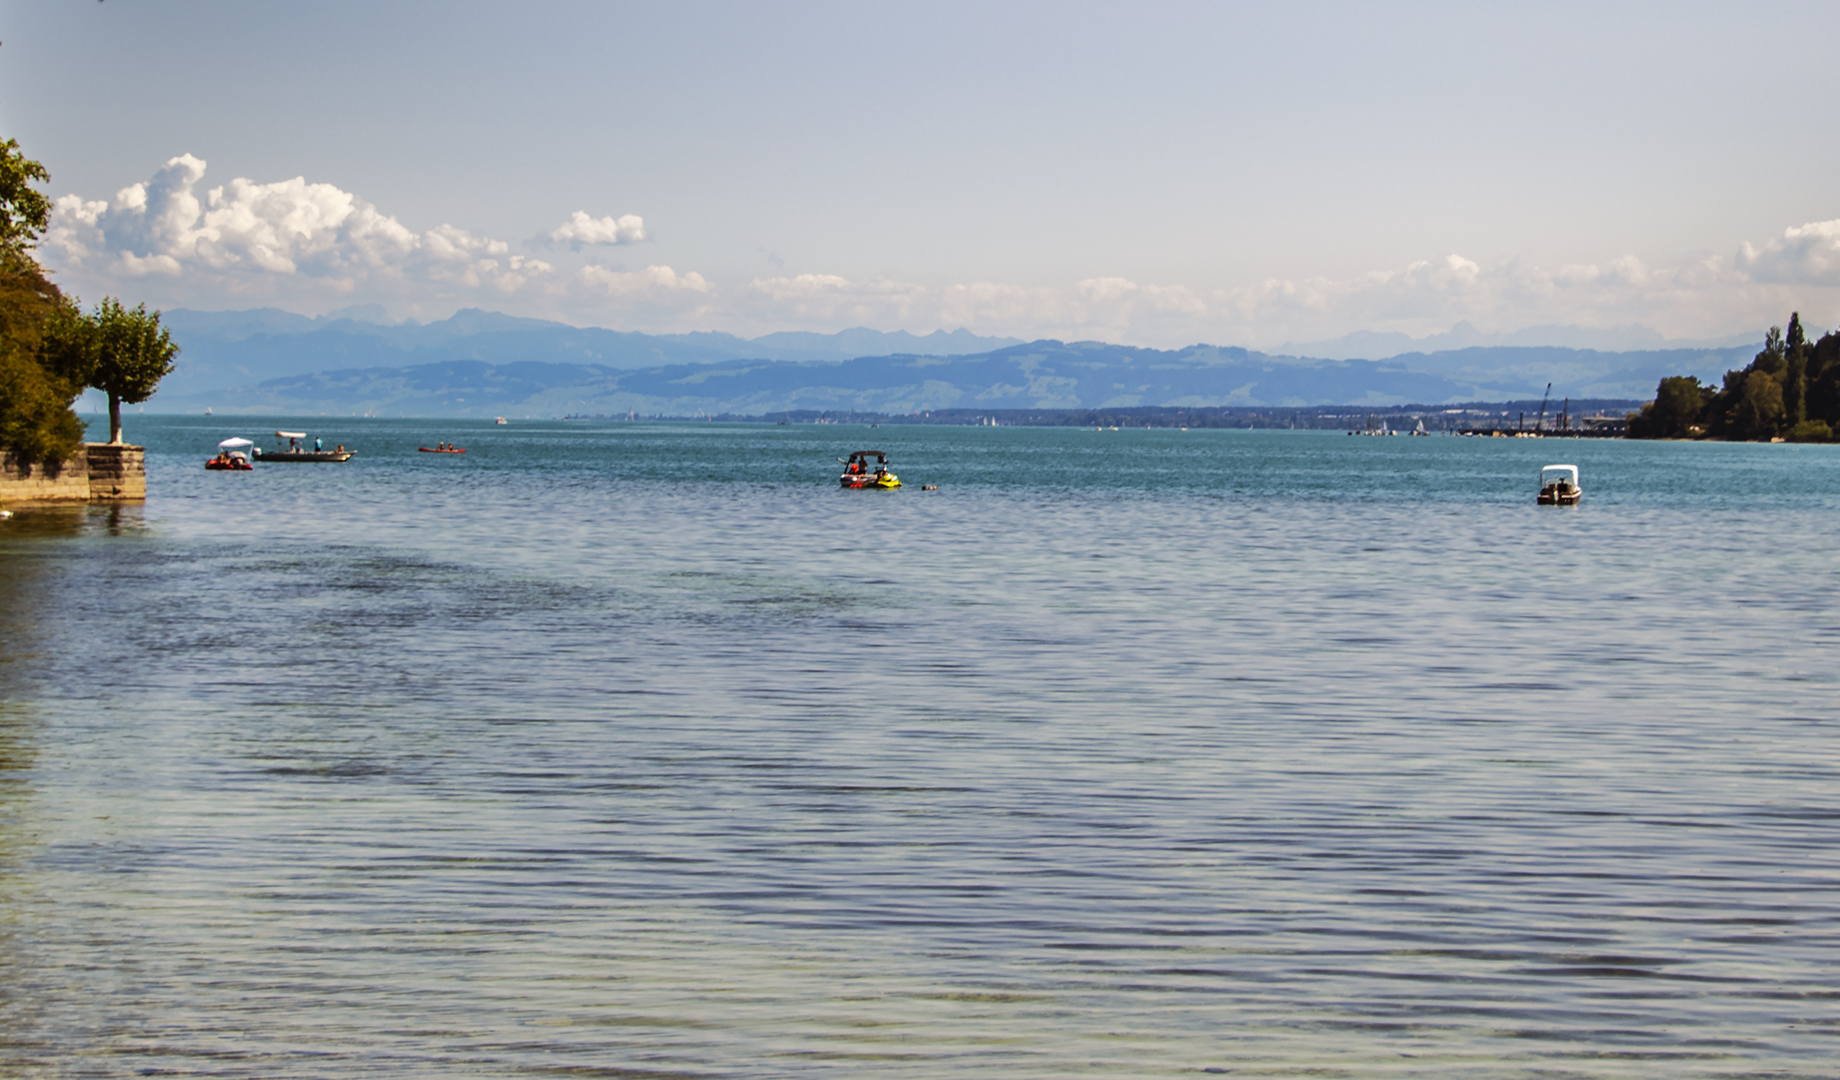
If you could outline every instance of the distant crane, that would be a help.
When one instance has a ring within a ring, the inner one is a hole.
[[[1536,421],[1536,433],[1540,432],[1543,422],[1543,418],[1549,402],[1552,383],[1548,382],[1543,398],[1539,416]]]

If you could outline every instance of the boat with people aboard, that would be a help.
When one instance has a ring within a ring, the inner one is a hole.
[[[286,441],[286,448],[264,453],[258,446],[253,452],[255,459],[267,462],[316,462],[339,463],[348,461],[356,452],[346,450],[341,443],[333,450],[324,450],[321,439],[315,439],[311,450],[306,448],[305,441],[309,436],[303,432],[275,431],[277,439]]]
[[[428,453],[451,454],[463,454],[467,452],[464,448],[459,448],[448,442],[440,442],[434,447],[421,446],[417,448],[419,452]]]
[[[1555,464],[1542,467],[1539,493],[1537,499],[1537,505],[1577,505],[1582,496],[1578,466],[1570,464]]]
[[[220,471],[250,471],[253,467],[245,449],[255,446],[251,440],[233,436],[218,443],[218,454],[204,463],[207,470]]]
[[[840,478],[841,486],[847,489],[892,489],[901,487],[900,479],[887,469],[887,458],[885,452],[877,450],[864,450],[851,453],[848,459],[836,459],[846,466]]]

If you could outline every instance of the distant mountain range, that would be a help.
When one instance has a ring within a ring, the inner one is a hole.
[[[1446,332],[1415,339],[1404,333],[1363,331],[1328,340],[1305,343],[1286,343],[1274,351],[1279,354],[1305,356],[1322,359],[1388,359],[1408,354],[1441,352],[1483,347],[1553,347],[1611,352],[1723,349],[1761,343],[1763,331],[1703,340],[1668,339],[1652,328],[1635,324],[1603,328],[1549,325],[1501,333],[1485,333],[1463,320]],[[1818,338],[1820,331],[1810,331],[1810,340]]]
[[[435,323],[391,323],[382,308],[372,304],[312,318],[270,308],[219,313],[178,309],[163,313],[162,320],[182,349],[177,368],[162,384],[156,409],[201,397],[229,400],[221,391],[334,370],[418,366],[456,361],[478,361],[494,365],[533,362],[620,369],[741,359],[820,362],[899,353],[960,356],[1022,343],[1018,338],[981,337],[962,330],[924,335],[856,329],[830,334],[782,332],[750,340],[714,331],[663,336],[589,328],[470,309]]]
[[[1646,399],[1662,375],[1693,374],[1709,380],[1748,361],[1758,346],[1608,352],[1576,348],[1491,346],[1398,355],[1385,360],[1305,358],[1202,345],[1175,351],[1094,343],[980,338],[963,330],[922,336],[857,329],[836,334],[776,334],[749,341],[725,334],[649,335],[569,326],[467,309],[438,323],[391,325],[360,318],[362,311],[315,319],[267,309],[230,313],[170,312],[165,318],[183,349],[181,366],[148,405],[156,411],[273,414],[492,416],[759,414],[804,409],[906,413],[948,408],[1082,408],[1148,406],[1235,406],[1382,405],[1538,398],[1551,381],[1555,402],[1563,397]]]

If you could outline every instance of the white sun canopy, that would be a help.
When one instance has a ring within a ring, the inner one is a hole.
[[[251,440],[238,437],[233,437],[222,441],[217,445],[223,449],[228,449],[246,447],[254,445]]]
[[[304,439],[308,436],[303,432],[277,431],[276,436],[281,438]]]

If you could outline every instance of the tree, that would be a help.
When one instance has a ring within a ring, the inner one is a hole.
[[[1696,378],[1689,376],[1663,377],[1659,382],[1655,400],[1646,405],[1630,420],[1629,435],[1633,438],[1682,438],[1692,435],[1703,411],[1713,396],[1711,388],[1701,386]]]
[[[1741,370],[1728,370],[1723,376],[1722,385],[1714,394],[1702,414],[1708,434],[1715,438],[1728,438],[1731,432],[1731,417],[1743,393],[1743,383],[1749,372],[1748,368]]]
[[[1755,356],[1749,369],[1762,371],[1774,378],[1779,377],[1785,366],[1785,345],[1781,328],[1773,326],[1768,330],[1764,349]]]
[[[1744,379],[1741,397],[1733,411],[1732,426],[1742,438],[1757,440],[1772,438],[1776,433],[1783,413],[1783,394],[1781,384],[1764,370],[1752,370]]]
[[[109,399],[110,443],[122,442],[120,409],[121,403],[141,403],[151,396],[161,379],[172,370],[180,349],[160,323],[160,312],[147,313],[144,303],[128,310],[114,297],[105,297],[89,316],[80,318],[81,329],[72,328],[72,348],[82,352],[89,369],[86,384],[104,392]]]
[[[1810,442],[1817,443],[1833,441],[1833,431],[1827,422],[1817,419],[1803,421],[1794,425],[1785,432],[1786,442]]]
[[[1792,313],[1784,346],[1784,367],[1781,378],[1784,407],[1784,424],[1792,427],[1806,419],[1806,373],[1809,351],[1798,313]]]
[[[1829,332],[1813,345],[1806,373],[1806,407],[1809,419],[1823,420],[1831,426],[1840,425],[1840,334]]]
[[[1713,438],[1761,440],[1781,436],[1794,441],[1840,441],[1840,333],[1825,333],[1818,342],[1809,343],[1798,313],[1792,313],[1786,336],[1780,327],[1770,327],[1763,348],[1745,369],[1726,371],[1720,388],[1701,387],[1691,378],[1664,378],[1658,387],[1656,399],[1631,416],[1629,435],[1635,438],[1666,438],[1694,432],[1695,421],[1686,418],[1692,411],[1694,390],[1701,400],[1696,420],[1702,433]]]
[[[85,386],[87,371],[80,359],[74,365],[49,337],[47,329],[69,313],[69,304],[29,258],[10,258],[0,253],[0,446],[22,463],[63,461],[76,451],[83,437],[83,424],[70,407]]]
[[[51,204],[49,198],[30,187],[31,182],[48,182],[48,173],[42,165],[23,156],[16,140],[10,139],[0,144],[0,248],[10,255],[22,256],[34,246],[37,236],[47,228]]]
[[[38,235],[47,227],[51,201],[30,186],[49,179],[42,165],[23,156],[15,139],[0,143],[0,446],[22,463],[62,461],[77,450],[84,427],[70,407],[86,383],[87,370],[81,359],[61,350],[46,334],[53,322],[70,314],[73,308],[30,255]]]

